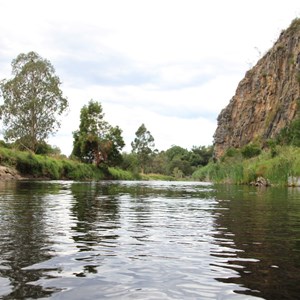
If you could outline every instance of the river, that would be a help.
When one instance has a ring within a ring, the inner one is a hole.
[[[110,181],[94,182],[45,181],[0,181],[0,299],[141,299],[300,299],[300,190],[296,188],[262,188],[243,186],[217,185],[197,182],[122,182]]]

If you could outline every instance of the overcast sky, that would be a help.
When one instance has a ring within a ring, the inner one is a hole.
[[[163,151],[175,144],[189,149],[193,146],[211,145],[219,112],[228,104],[245,73],[274,44],[282,30],[289,26],[293,19],[300,16],[300,0],[273,1],[255,0],[211,0],[207,1],[197,0],[71,0],[0,0],[0,79],[11,78],[11,62],[18,54],[34,51],[51,62],[62,82],[62,92],[69,99],[70,109],[68,115],[63,118],[61,128],[48,142],[57,146],[68,156],[72,150],[72,132],[78,129],[80,110],[91,98],[102,103],[106,120],[113,126],[118,125],[122,128],[127,151],[132,150],[130,145],[139,126],[144,123],[155,139],[156,148]]]

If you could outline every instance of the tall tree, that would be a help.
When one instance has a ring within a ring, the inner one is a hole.
[[[58,117],[67,109],[68,105],[67,99],[63,97],[60,87],[61,83],[59,77],[55,75],[55,69],[48,60],[44,59],[35,52],[30,52],[26,54],[20,54],[12,62],[12,72],[13,78],[9,80],[3,80],[0,85],[2,95],[4,102],[0,109],[1,116],[4,126],[4,136],[7,141],[17,141],[27,148],[35,152],[39,143],[43,142],[60,127],[60,123]]]
[[[125,144],[122,135],[122,130],[117,126],[113,127],[104,120],[104,115],[102,105],[98,102],[90,100],[88,104],[82,107],[80,114],[80,123],[79,130],[73,132],[73,149],[72,154],[80,159],[81,161],[89,163],[95,163],[98,167],[101,163],[105,163],[111,166],[117,165],[122,158],[121,151]]]
[[[155,146],[154,141],[154,139],[150,132],[151,131],[148,131],[144,124],[142,124],[135,133],[136,137],[134,140],[131,144],[133,153],[136,153],[142,173],[144,173],[145,168],[147,164],[151,159],[151,155]]]

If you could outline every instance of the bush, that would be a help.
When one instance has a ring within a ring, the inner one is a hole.
[[[245,158],[251,158],[259,155],[260,153],[261,155],[261,149],[258,145],[250,143],[251,144],[249,144],[245,146],[241,149],[242,156]]]

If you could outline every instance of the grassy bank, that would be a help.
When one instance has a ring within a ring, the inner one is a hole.
[[[260,177],[267,179],[270,184],[277,185],[289,185],[289,178],[295,178],[300,177],[300,148],[291,146],[275,146],[277,148],[263,151],[255,157],[245,158],[239,150],[236,150],[226,153],[220,161],[215,163],[211,162],[207,166],[200,168],[194,172],[193,177],[194,180],[203,180],[221,183],[248,184],[255,181]]]
[[[95,165],[82,163],[77,161],[65,158],[53,157],[42,155],[38,155],[25,151],[19,151],[3,147],[0,147],[0,165],[10,167],[16,169],[21,176],[28,178],[35,178],[39,179],[43,178],[56,180],[60,179],[73,180],[102,180],[106,179],[121,180],[135,180],[139,179],[146,180],[172,180],[173,177],[155,174],[149,174],[145,175],[135,174],[129,171],[123,170],[119,168],[109,167],[106,169],[97,168]]]
[[[20,174],[25,177],[36,178],[59,179],[86,180],[92,179],[97,180],[104,179],[105,177],[104,172],[100,169],[94,166],[67,159],[54,158],[46,156],[33,154],[29,152],[10,149],[0,147],[0,165],[2,165],[15,168]]]

